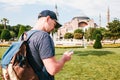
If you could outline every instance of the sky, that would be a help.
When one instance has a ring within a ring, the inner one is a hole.
[[[59,21],[62,25],[67,22],[71,21],[73,17],[84,16],[90,17],[88,18],[95,20],[93,21],[99,25],[100,22],[98,21],[100,20],[99,16],[101,15],[101,25],[104,26],[106,25],[107,21],[107,11],[109,6],[110,14],[110,21],[114,20],[116,18],[120,19],[120,0],[0,0],[0,20],[4,18],[7,18],[9,21],[9,25],[13,26],[19,24],[34,26],[35,22],[37,21],[37,17],[39,13],[43,10],[47,10],[46,9],[50,10],[55,11],[55,5],[57,5],[58,12],[59,14],[59,18],[58,16]]]

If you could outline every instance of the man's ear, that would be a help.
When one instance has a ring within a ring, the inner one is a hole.
[[[47,22],[50,18],[50,16],[47,16],[46,18]]]

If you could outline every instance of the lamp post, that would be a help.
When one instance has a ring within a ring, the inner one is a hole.
[[[83,40],[83,47],[86,48],[87,48],[85,40],[85,27],[83,27],[83,33],[84,31]]]

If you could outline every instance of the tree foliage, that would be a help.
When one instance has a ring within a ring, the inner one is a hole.
[[[102,36],[102,32],[105,30],[101,28],[89,28],[89,29],[85,31],[85,38],[88,40],[95,40],[96,38],[96,34],[100,34],[101,36],[101,40],[103,35]]]
[[[96,39],[96,35],[99,34],[101,38],[99,39],[102,39],[102,34],[100,30],[101,29],[96,29],[93,31],[92,38],[92,39]]]
[[[20,26],[18,35],[18,39],[22,33],[23,35],[24,30],[25,32],[25,27],[24,26]]]
[[[114,44],[115,42],[115,40],[119,38],[120,38],[120,21],[118,19],[114,19],[112,22],[108,23],[108,27],[107,25],[108,31],[106,33],[106,37],[109,33],[110,39],[114,40]]]
[[[3,29],[1,35],[1,39],[8,40],[12,37],[11,36],[10,33],[8,29]]]
[[[64,36],[65,39],[69,39],[73,38],[73,34],[71,33],[66,33]]]
[[[11,37],[13,41],[16,36],[15,32],[14,31],[10,31]]]
[[[83,35],[79,33],[74,33],[74,39],[82,39],[83,37]]]
[[[4,25],[2,24],[0,24],[0,29],[4,29]]]
[[[11,36],[11,38],[15,39],[14,38],[17,38],[18,37],[19,30],[21,26],[24,26],[25,29],[23,30],[27,31],[30,30],[32,27],[28,25],[17,24],[18,25],[10,26],[10,25],[6,25],[7,26],[7,30],[9,30]],[[4,29],[4,25],[3,24],[0,24],[0,36],[1,36],[3,30]],[[1,37],[0,37],[1,38]]]
[[[7,18],[3,18],[1,21],[4,26],[4,29],[8,29],[7,28],[6,24],[10,22],[9,21]]]
[[[93,33],[95,29],[96,28],[90,28],[92,27],[88,28],[85,32],[85,39],[89,40],[93,40],[92,37]]]
[[[82,39],[84,34],[83,30],[81,29],[76,29],[74,32],[74,38],[77,39]]]
[[[73,32],[75,33],[79,33],[83,34],[83,31],[81,29],[77,29]]]

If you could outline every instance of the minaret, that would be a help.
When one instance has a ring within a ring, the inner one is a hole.
[[[99,14],[99,27],[101,27],[101,14]]]
[[[107,25],[110,21],[110,11],[108,6],[107,15]]]
[[[57,4],[55,4],[55,12],[58,19],[59,21],[59,15],[57,7]]]
[[[55,11],[57,18],[57,22],[59,19],[59,15],[57,7],[57,4],[55,4],[55,10],[54,13]],[[53,35],[53,39],[55,42],[58,36],[58,32],[55,32]]]

